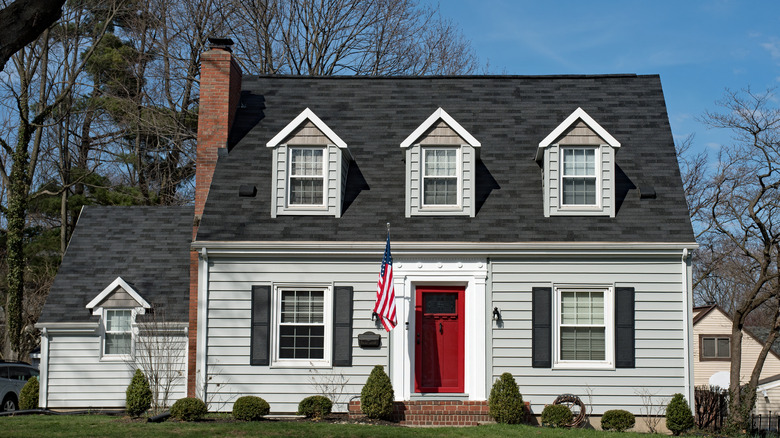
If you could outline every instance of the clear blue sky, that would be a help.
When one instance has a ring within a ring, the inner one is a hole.
[[[743,1],[655,0],[636,1],[452,0],[440,0],[441,14],[457,22],[475,49],[482,63],[489,61],[491,73],[520,74],[585,74],[618,73],[660,74],[672,128],[676,142],[694,132],[696,148],[716,149],[718,144],[730,142],[728,132],[708,129],[695,119],[707,109],[716,109],[715,102],[723,96],[725,88],[736,90],[749,86],[756,92],[780,86],[780,0]],[[436,0],[423,0],[434,4]]]

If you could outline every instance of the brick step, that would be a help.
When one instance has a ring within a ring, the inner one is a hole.
[[[487,401],[461,401],[441,400],[427,401],[412,401],[394,402],[394,411],[393,420],[403,425],[414,426],[472,426],[494,422],[490,416]],[[359,400],[354,400],[349,403],[349,417],[354,419],[363,416]],[[528,413],[528,403],[526,403],[526,410]]]

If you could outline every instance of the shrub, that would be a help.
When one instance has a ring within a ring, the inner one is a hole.
[[[177,400],[170,409],[171,416],[176,419],[186,421],[196,421],[202,419],[207,412],[206,404],[200,399],[192,397],[188,397]]]
[[[129,386],[126,391],[126,410],[128,414],[134,417],[140,416],[150,408],[152,400],[152,393],[147,379],[143,372],[137,368]]]
[[[523,400],[516,382],[511,373],[505,372],[495,382],[491,390],[488,402],[489,406],[489,414],[497,423],[515,424],[520,423],[524,417],[524,405]]]
[[[572,423],[573,415],[569,407],[565,405],[547,405],[543,410],[541,416],[542,425],[556,427],[567,427]]]
[[[37,409],[39,401],[39,382],[36,376],[32,376],[27,382],[22,389],[19,396],[19,406],[21,410]]]
[[[236,420],[247,421],[257,421],[261,419],[270,412],[270,406],[264,399],[254,396],[244,396],[239,398],[234,402],[232,410],[232,415]]]
[[[327,416],[331,413],[333,402],[325,396],[319,395],[306,397],[298,405],[298,415],[304,415],[308,418],[315,418],[320,419]]]
[[[608,410],[603,415],[601,421],[601,426],[603,430],[613,430],[621,432],[631,428],[635,425],[635,415],[625,410]]]
[[[694,419],[690,407],[682,394],[678,393],[677,392],[667,406],[666,411],[666,427],[676,435],[677,435],[693,427],[694,423]]]
[[[390,380],[382,366],[376,365],[373,369],[364,386],[361,392],[361,407],[362,411],[368,418],[381,419],[391,419],[393,414],[393,404],[394,394]]]

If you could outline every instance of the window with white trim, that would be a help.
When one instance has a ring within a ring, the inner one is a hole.
[[[613,298],[611,288],[570,288],[556,288],[556,311],[555,315],[556,323],[556,341],[555,360],[556,366],[609,367],[613,366],[614,360],[614,343]]]
[[[276,292],[277,312],[276,310],[275,360],[276,364],[299,364],[303,365],[316,364],[325,365],[330,363],[331,357],[330,349],[332,342],[332,298],[330,288],[288,287],[279,287]]]
[[[324,205],[324,196],[325,176],[323,162],[325,148],[307,147],[289,147],[288,205],[293,206],[297,206]]]
[[[132,328],[133,312],[129,309],[104,309],[105,315],[103,319],[104,337],[103,356],[128,356],[132,354]]]
[[[443,147],[424,147],[423,152],[423,206],[457,206],[460,193],[458,173],[459,163],[459,149]]]
[[[598,188],[596,158],[596,148],[562,147],[561,172],[561,202],[563,206],[573,205],[578,206],[597,206],[597,198]]]

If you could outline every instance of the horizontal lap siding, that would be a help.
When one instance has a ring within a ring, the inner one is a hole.
[[[229,411],[235,398],[245,395],[254,395],[262,397],[269,402],[272,412],[295,412],[300,401],[305,397],[322,393],[322,384],[336,383],[337,392],[341,392],[339,407],[334,405],[334,410],[346,411],[346,401],[359,394],[374,365],[388,365],[388,340],[385,331],[370,320],[375,298],[378,263],[355,260],[308,262],[297,260],[254,261],[217,259],[211,258],[209,274],[208,351],[208,368],[209,378],[208,397],[213,409]],[[308,368],[279,368],[249,365],[251,309],[251,286],[272,283],[314,283],[353,287],[353,358],[351,367],[336,367],[312,370]],[[383,335],[381,349],[360,349],[357,336],[367,330]]]
[[[505,372],[513,373],[524,399],[531,402],[533,411],[538,414],[560,394],[571,393],[579,396],[596,415],[610,409],[626,409],[639,415],[644,404],[640,395],[646,392],[653,395],[656,403],[669,399],[674,393],[683,392],[684,372],[683,297],[681,291],[681,270],[679,261],[608,259],[594,260],[547,259],[539,261],[513,260],[493,260],[491,265],[492,275],[492,307],[499,307],[504,327],[499,328],[492,324],[492,381]],[[636,368],[608,370],[575,370],[531,368],[531,292],[533,287],[545,287],[564,283],[586,285],[612,285],[634,287],[636,292],[635,312]]]

